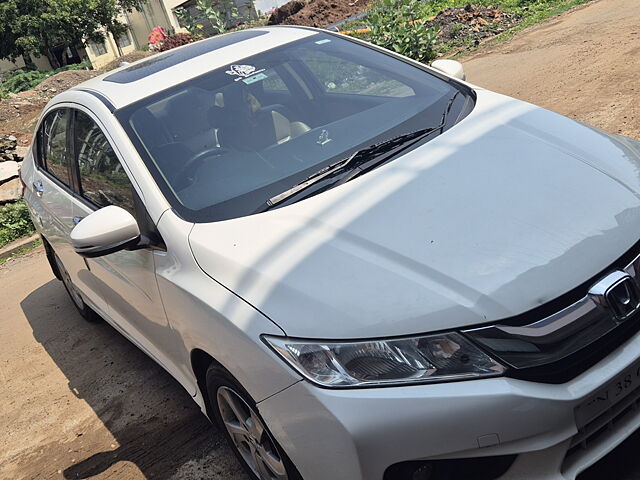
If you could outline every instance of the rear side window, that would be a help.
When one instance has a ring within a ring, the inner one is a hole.
[[[78,167],[80,179],[80,192],[83,197],[99,207],[115,205],[134,213],[134,206],[131,182],[106,137],[97,124],[84,112],[77,111],[75,123],[75,150],[77,154]]]
[[[43,122],[40,135],[41,152],[40,165],[53,176],[67,186],[71,185],[70,175],[71,155],[68,146],[68,134],[71,116],[71,111],[68,109],[58,109],[48,115]]]

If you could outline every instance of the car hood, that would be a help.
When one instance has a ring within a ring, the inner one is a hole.
[[[479,324],[520,314],[562,295],[605,269],[640,239],[640,152],[634,141],[609,135],[543,109],[478,88],[476,106],[470,115],[438,138],[351,182],[289,206],[248,217],[194,226],[189,239],[195,259],[206,273],[264,313],[290,336],[324,338],[356,338],[401,335]]]

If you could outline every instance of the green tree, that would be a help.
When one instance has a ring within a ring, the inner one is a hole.
[[[103,41],[105,29],[117,38],[125,32],[127,27],[118,20],[119,14],[124,11],[130,12],[139,6],[140,0],[0,0],[0,58],[14,60],[21,55],[29,65],[31,54],[47,57],[54,68],[60,68],[60,63],[52,52],[53,47],[71,47],[84,44],[88,41]]]

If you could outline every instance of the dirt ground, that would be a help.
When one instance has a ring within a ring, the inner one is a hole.
[[[530,102],[595,126],[609,132],[640,139],[640,23],[640,0],[598,0],[582,6],[537,26],[525,30],[508,42],[482,49],[473,55],[462,59],[468,81],[476,85]]]
[[[132,62],[155,54],[155,52],[134,51],[114,60],[99,70],[72,70],[61,72],[48,78],[33,89],[15,94],[10,94],[8,98],[0,99],[0,132],[17,136],[19,146],[26,146],[30,144],[35,126],[42,110],[48,101],[58,94],[76,85],[117,67],[123,62]]]
[[[0,265],[0,382],[0,480],[38,479],[191,480],[245,480],[219,431],[211,427],[184,390],[171,377],[105,323],[87,324],[74,310],[60,282],[54,280],[41,249]],[[610,131],[640,139],[640,103],[637,99],[640,68],[640,2],[636,0],[600,0],[519,34],[511,41],[463,59],[469,80],[478,85],[527,100]],[[635,435],[602,462],[582,476],[580,480],[640,480],[640,464],[637,460],[640,434]]]
[[[186,391],[162,369],[106,323],[89,324],[77,314],[61,283],[54,278],[41,248],[0,266],[0,336],[3,342],[0,355],[0,480],[34,479],[195,480],[246,480],[220,433],[208,423]]]

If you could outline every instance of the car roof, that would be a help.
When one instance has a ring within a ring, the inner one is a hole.
[[[71,90],[89,91],[102,97],[111,104],[111,108],[116,109],[121,108],[143,98],[213,70],[262,52],[275,48],[281,45],[317,34],[319,29],[288,27],[268,27],[249,29],[220,35],[196,42],[149,57],[108,72],[75,86]]]

